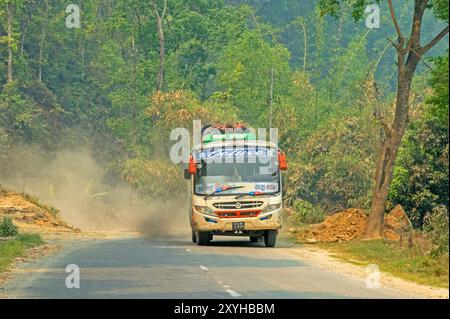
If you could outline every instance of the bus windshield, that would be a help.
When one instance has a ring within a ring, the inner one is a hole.
[[[223,195],[236,194],[245,194],[251,192],[256,192],[268,194],[278,193],[280,190],[280,176],[276,161],[276,157],[266,152],[258,153],[258,156],[245,157],[227,156],[230,152],[224,151],[215,153],[222,155],[211,161],[211,157],[201,158],[201,165],[194,179],[195,194],[200,195],[207,195],[221,188],[240,187],[223,193]],[[232,150],[234,155],[243,154],[238,150]],[[253,155],[247,151],[246,155]]]

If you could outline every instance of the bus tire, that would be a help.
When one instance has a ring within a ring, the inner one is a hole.
[[[277,230],[267,230],[264,236],[264,242],[266,247],[275,247],[276,243],[277,235]]]
[[[197,241],[198,245],[203,246],[208,245],[210,242],[210,233],[208,232],[198,232]]]
[[[260,238],[261,237],[255,236],[250,236],[250,241],[251,243],[255,243],[259,242]]]

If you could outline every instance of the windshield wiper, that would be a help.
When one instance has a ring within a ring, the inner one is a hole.
[[[219,188],[217,189],[213,192],[205,196],[205,200],[209,198],[210,197],[223,192],[225,191],[237,189],[243,188],[245,186],[233,186],[235,187],[223,188]]]
[[[238,195],[240,196],[235,197],[236,200],[247,196],[251,196],[254,197],[264,195],[268,195],[267,193],[259,192],[251,192],[247,194]]]

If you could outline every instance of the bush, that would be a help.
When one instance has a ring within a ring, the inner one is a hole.
[[[441,255],[449,252],[449,212],[447,207],[443,206],[438,206],[433,209],[433,211],[425,216],[424,223],[424,228],[428,233],[433,243],[436,247],[433,252],[436,255]]]
[[[318,207],[313,206],[312,204],[307,201],[303,200],[297,200],[292,206],[294,213],[290,217],[290,222],[293,224],[313,224],[322,222],[326,218],[326,213]]]
[[[18,227],[15,225],[10,217],[4,217],[1,224],[0,225],[0,237],[12,237],[17,235],[18,233]]]
[[[163,200],[172,200],[175,193],[179,198],[187,195],[186,182],[183,177],[183,172],[178,166],[169,162],[158,160],[149,160],[142,158],[136,158],[125,161],[122,175],[126,181],[128,183],[136,189],[143,198],[149,198],[153,199],[157,198]]]
[[[322,208],[327,211],[337,211],[352,207],[366,208],[370,200],[373,184],[373,173],[375,168],[376,140],[376,132],[372,123],[363,121],[353,117],[349,117],[329,121],[308,138],[302,150],[294,161],[298,163],[290,166],[289,173],[285,178],[286,198],[291,204],[298,198],[304,199],[314,205]]]

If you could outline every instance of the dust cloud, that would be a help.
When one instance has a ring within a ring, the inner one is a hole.
[[[69,225],[83,230],[118,231],[137,231],[149,236],[182,236],[190,233],[189,228],[188,207],[187,196],[180,198],[175,198],[169,202],[156,198],[142,199],[134,189],[127,184],[119,181],[121,178],[112,178],[108,172],[107,167],[94,158],[92,150],[88,147],[81,147],[74,150],[63,150],[52,154],[48,154],[37,146],[28,145],[8,150],[8,160],[0,160],[0,184],[16,191],[29,193],[39,198],[43,203],[50,204],[60,210],[61,217]]]

